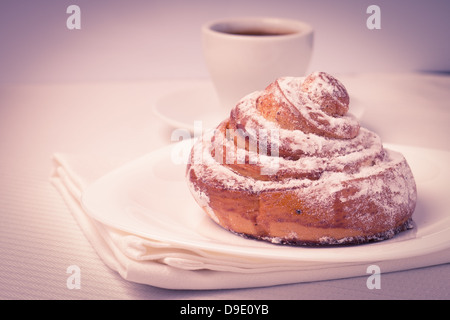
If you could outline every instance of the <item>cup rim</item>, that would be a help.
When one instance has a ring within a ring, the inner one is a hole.
[[[273,41],[277,39],[281,39],[305,37],[313,33],[313,29],[311,25],[306,22],[299,20],[286,18],[272,17],[235,17],[231,18],[223,18],[210,21],[203,24],[202,29],[203,32],[231,39],[244,39],[254,41]],[[280,34],[266,35],[262,36],[258,35],[238,34],[232,33],[232,29],[237,26],[241,27],[248,26],[254,26],[256,25],[278,27],[286,31]],[[227,28],[231,29],[227,32],[220,29],[224,30]],[[232,23],[235,26],[231,26]]]

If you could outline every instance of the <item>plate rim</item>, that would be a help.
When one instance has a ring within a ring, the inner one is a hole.
[[[236,255],[247,257],[295,262],[313,261],[331,263],[347,263],[380,260],[394,260],[404,258],[410,258],[430,254],[450,248],[450,241],[446,242],[440,241],[441,237],[436,238],[436,234],[444,233],[445,230],[450,229],[450,224],[443,229],[425,237],[406,239],[399,241],[389,241],[393,239],[361,245],[353,246],[325,247],[302,247],[278,245],[269,243],[263,247],[246,247],[242,248],[225,246],[218,247],[214,245],[210,246],[190,240],[169,239],[159,236],[152,236],[155,240],[167,242],[178,247],[189,248],[200,250],[216,250],[217,254]],[[192,138],[164,146],[137,159],[133,160],[103,176],[86,188],[81,197],[81,204],[85,212],[92,218],[108,226],[147,238],[151,238],[144,233],[133,230],[129,227],[116,225],[100,214],[95,199],[96,192],[105,185],[110,187],[110,192],[118,189],[117,185],[110,182],[116,180],[118,176],[125,175],[128,171],[132,171],[144,164],[148,167],[148,162],[155,162],[155,158],[171,151],[175,146],[185,143],[192,143]],[[418,149],[434,150],[450,154],[450,152],[434,149],[386,143],[385,147],[404,147]],[[372,248],[385,249],[389,250],[378,250],[376,255],[371,255],[369,250],[359,250],[359,248]],[[419,241],[419,245],[414,247],[411,251],[399,250],[411,243],[416,245]],[[425,238],[430,244],[425,247],[431,250],[425,252],[420,243]],[[303,252],[299,256],[289,255],[290,251]],[[280,250],[265,250],[272,247]],[[360,251],[356,256],[353,251]],[[247,241],[258,241],[249,239]]]

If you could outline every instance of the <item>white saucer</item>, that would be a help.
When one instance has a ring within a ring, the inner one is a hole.
[[[404,154],[414,173],[418,189],[418,203],[413,217],[416,227],[412,230],[407,231],[390,240],[358,246],[316,248],[283,246],[242,238],[223,229],[212,221],[200,208],[191,196],[184,176],[188,152],[192,144],[192,140],[187,140],[170,145],[129,163],[108,174],[89,187],[82,198],[82,204],[91,217],[107,225],[136,235],[170,244],[177,247],[192,250],[200,250],[243,257],[252,257],[265,260],[300,263],[310,261],[325,263],[345,263],[392,260],[422,256],[450,249],[450,199],[447,194],[448,181],[450,180],[450,152],[397,145],[387,146]]]
[[[196,121],[201,121],[202,129],[211,129],[215,128],[224,120],[229,117],[230,111],[221,106],[217,97],[212,83],[208,81],[193,81],[182,88],[173,89],[175,90],[159,98],[153,106],[153,112],[162,120],[171,126],[190,130],[194,131]],[[360,120],[364,112],[364,102],[359,99],[351,97],[351,113]]]
[[[219,102],[212,84],[207,81],[194,81],[182,89],[178,89],[158,99],[153,107],[153,112],[161,119],[171,126],[190,130],[194,132],[194,123],[201,120],[203,129],[211,129],[217,127],[218,124],[228,117],[230,111],[220,106]]]

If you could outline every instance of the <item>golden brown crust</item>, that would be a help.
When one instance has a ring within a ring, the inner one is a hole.
[[[230,118],[225,120],[213,131],[205,134],[193,147],[187,170],[187,177],[192,194],[202,208],[220,225],[226,229],[246,237],[284,244],[319,245],[352,244],[386,239],[411,226],[411,218],[416,204],[416,186],[409,166],[401,154],[384,149],[378,136],[366,129],[360,127],[355,119],[345,114],[348,109],[348,95],[343,85],[331,76],[323,73],[314,73],[306,78],[282,78],[269,85],[265,91],[250,94],[237,104],[230,114]]]

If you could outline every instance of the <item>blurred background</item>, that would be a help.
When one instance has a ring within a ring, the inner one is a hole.
[[[310,69],[327,71],[333,73],[369,72],[450,71],[450,43],[447,38],[450,27],[450,1],[436,0],[338,0],[278,0],[274,6],[274,0],[228,0],[224,1],[198,0],[95,0],[1,0],[0,5],[0,83],[35,83],[115,81],[141,81],[170,78],[208,78],[201,51],[200,27],[206,21],[218,18],[234,16],[273,16],[299,19],[311,23],[315,29],[315,47]],[[66,26],[66,21],[70,15],[66,13],[67,6],[77,4],[81,10],[81,30],[69,30]],[[377,4],[381,10],[381,30],[369,30],[365,24],[370,15],[366,12],[368,5]]]

